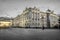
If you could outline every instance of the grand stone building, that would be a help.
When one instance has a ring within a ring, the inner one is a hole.
[[[52,27],[57,24],[58,24],[58,17],[55,13],[54,15],[54,12],[48,9],[46,12],[44,12],[35,7],[34,8],[28,7],[30,8],[26,8],[21,15],[18,15],[18,16],[14,18],[13,23],[14,26],[27,27],[44,27],[42,26],[46,27],[50,26],[48,27]]]

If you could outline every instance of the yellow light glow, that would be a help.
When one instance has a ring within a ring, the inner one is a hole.
[[[0,27],[8,27],[12,25],[12,23],[10,22],[0,21]]]

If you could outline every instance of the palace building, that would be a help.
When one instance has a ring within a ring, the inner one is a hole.
[[[18,16],[14,18],[13,23],[14,26],[27,27],[44,27],[42,26],[47,27],[52,27],[56,25],[57,23],[58,25],[58,17],[54,12],[54,11],[49,10],[49,9],[45,11],[47,12],[44,12],[35,7],[34,8],[28,7],[30,8],[26,8],[21,15],[18,15]]]

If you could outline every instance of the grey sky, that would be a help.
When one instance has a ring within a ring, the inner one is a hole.
[[[54,11],[56,14],[60,14],[60,0],[0,0],[0,16],[4,16],[15,17],[19,14],[21,14],[26,7],[32,7],[36,6],[38,8],[43,11],[46,11],[49,7],[49,9],[54,10]]]

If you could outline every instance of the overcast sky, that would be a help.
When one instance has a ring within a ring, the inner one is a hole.
[[[49,9],[54,10],[54,11],[56,14],[60,14],[60,0],[0,0],[0,17],[3,16],[15,17],[19,14],[21,14],[26,7],[32,7],[36,6],[38,8],[43,11],[46,11],[49,7]]]

